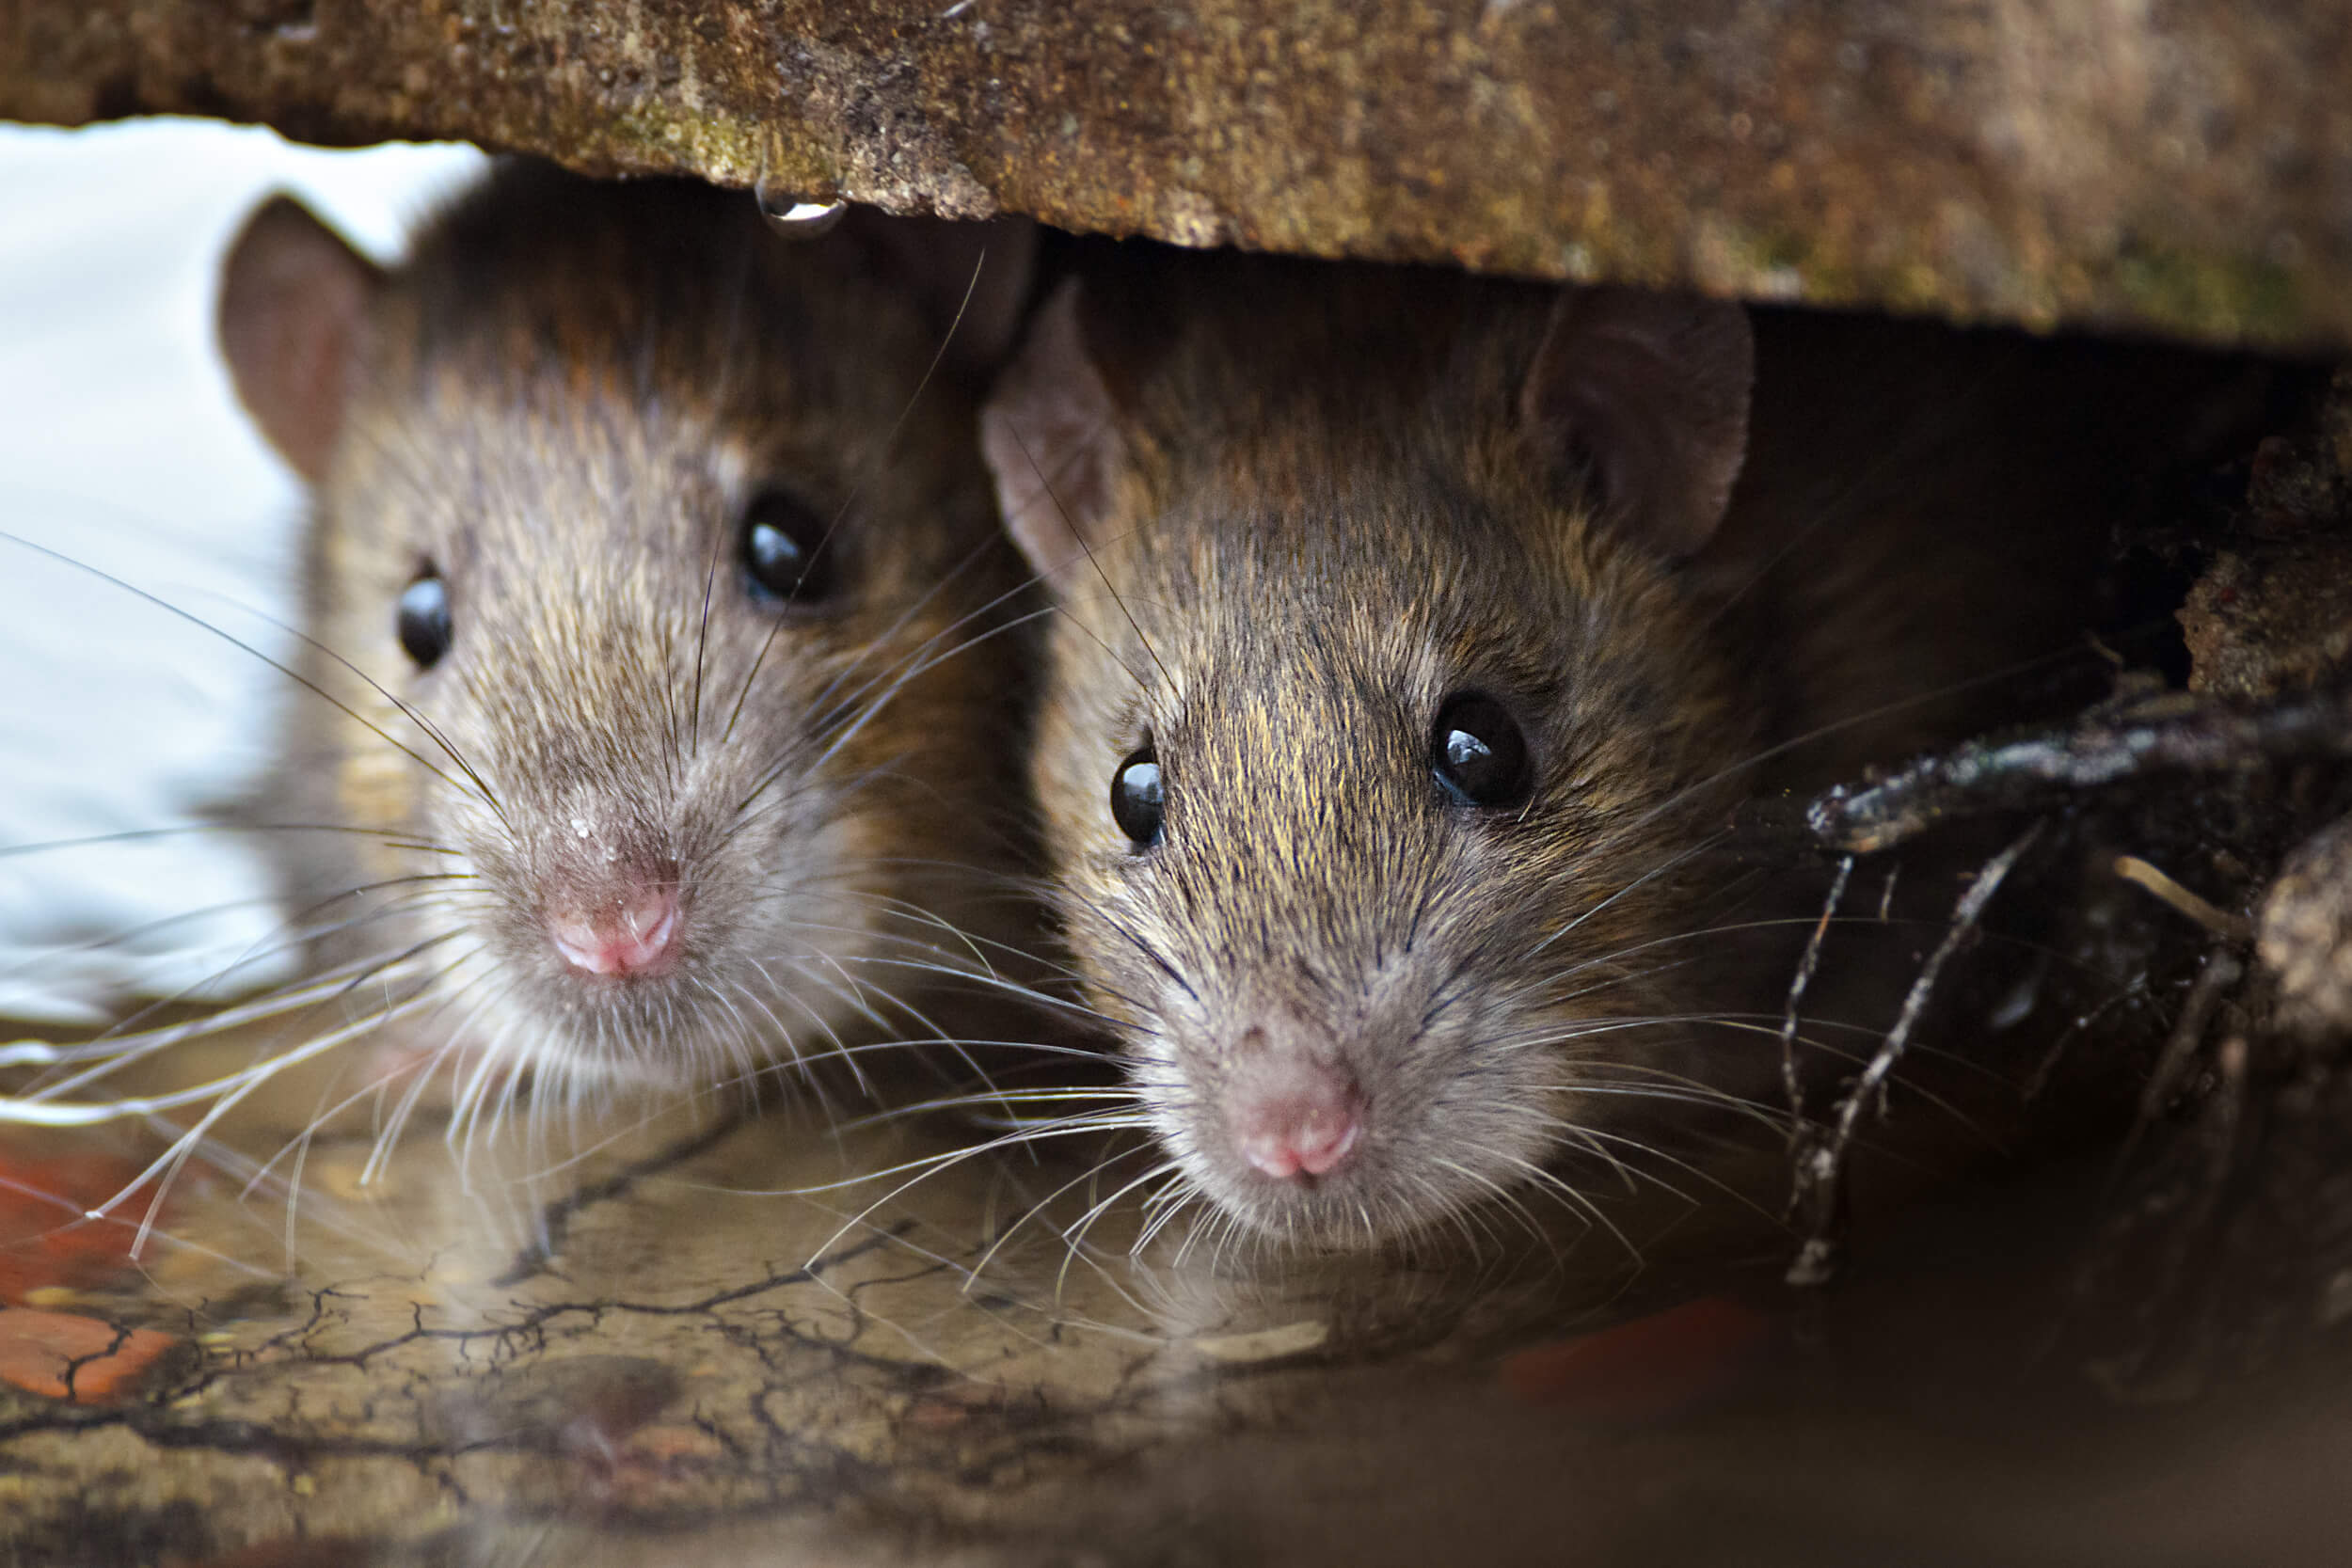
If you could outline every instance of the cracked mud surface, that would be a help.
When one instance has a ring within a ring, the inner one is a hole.
[[[796,1116],[701,1127],[682,1112],[526,1180],[547,1155],[476,1148],[465,1166],[433,1136],[413,1136],[364,1188],[367,1131],[310,1142],[291,1216],[278,1185],[193,1167],[170,1188],[137,1271],[97,1290],[36,1291],[45,1304],[172,1338],[174,1348],[121,1395],[56,1399],[0,1389],[0,1495],[9,1502],[0,1561],[110,1560],[87,1532],[102,1518],[126,1562],[161,1541],[190,1560],[296,1532],[420,1552],[449,1532],[497,1543],[574,1522],[686,1538],[726,1525],[884,1542],[1002,1530],[1005,1497],[1130,1466],[1165,1444],[1247,1426],[1277,1385],[1426,1348],[1463,1309],[1424,1317],[1410,1278],[1324,1296],[1137,1271],[1115,1245],[1073,1257],[1039,1224],[987,1251],[1033,1203],[1039,1173],[972,1161],[888,1198],[902,1178],[844,1184],[844,1171],[891,1169],[950,1146],[888,1122],[835,1145]],[[265,1159],[300,1128],[255,1126],[246,1143]]]
[[[2047,1270],[1984,1212],[1924,1224],[1826,1299],[1779,1290],[1788,1235],[1683,1201],[1613,1212],[1627,1239],[1565,1233],[1544,1267],[1381,1264],[1259,1270],[1241,1255],[1171,1243],[1129,1256],[1131,1219],[1108,1204],[1075,1252],[1059,1236],[1113,1195],[1115,1178],[1062,1188],[1090,1164],[975,1156],[907,1183],[911,1164],[970,1141],[970,1130],[891,1117],[831,1136],[804,1111],[716,1123],[688,1114],[457,1152],[415,1133],[363,1184],[368,1128],[325,1128],[297,1149],[303,1101],[290,1096],[171,1184],[135,1269],[32,1293],[40,1310],[169,1340],[139,1376],[67,1398],[0,1386],[0,1563],[1189,1563],[1439,1560],[1467,1543],[1495,1562],[1634,1561],[1737,1542],[1770,1560],[1855,1560],[1891,1541],[1938,1561],[2035,1546],[2034,1561],[2121,1539],[2183,1562],[2232,1534],[2186,1501],[2201,1486],[2274,1508],[2265,1539],[2290,1560],[2328,1494],[2310,1462],[2352,1435],[2332,1372],[2179,1422],[2054,1393],[2025,1354],[2048,1321]],[[2218,1418],[2247,1430],[2230,1474],[2211,1475],[2198,1433]],[[2147,1515],[2115,1498],[2162,1480],[2184,1499]],[[235,1153],[301,1160],[290,1215],[285,1163],[257,1177]],[[2083,1198],[2064,1179],[2017,1201],[2063,1208]],[[74,1167],[16,1134],[9,1154]]]

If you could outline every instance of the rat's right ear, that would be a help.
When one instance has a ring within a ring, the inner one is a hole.
[[[340,432],[356,364],[363,349],[368,307],[383,277],[379,270],[292,198],[274,197],[249,218],[226,261],[216,317],[218,336],[238,395],[276,451],[308,481],[321,480]]]
[[[981,415],[981,442],[1009,531],[1040,577],[1060,593],[1073,571],[1081,569],[1109,509],[1117,478],[1124,462],[1115,401],[1086,343],[1080,316],[1080,283],[1074,278],[1063,283],[1035,318],[1026,342],[1001,376]]]
[[[1744,459],[1755,362],[1753,333],[1742,307],[1693,295],[1606,286],[1563,290],[1519,398],[1522,435],[1540,462],[1583,490],[1613,524],[1672,557],[1691,556],[1709,541],[1722,518]]]

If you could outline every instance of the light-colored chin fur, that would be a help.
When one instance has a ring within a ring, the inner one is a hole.
[[[1483,1230],[1473,1214],[1496,1203],[1514,1204],[1523,1215],[1560,1206],[1559,1196],[1535,1193],[1535,1173],[1546,1168],[1575,1135],[1564,1129],[1577,1097],[1560,1085],[1564,1066],[1556,1051],[1508,1052],[1508,1065],[1477,1059],[1489,1050],[1496,1019],[1469,1015],[1442,1030],[1435,1056],[1453,1068],[1432,1094],[1391,1097],[1406,1103],[1370,1104],[1366,1132],[1344,1167],[1306,1186],[1256,1178],[1223,1145],[1215,1109],[1175,1061],[1167,1036],[1155,1033],[1130,1045],[1130,1075],[1152,1126],[1191,1190],[1209,1200],[1218,1216],[1270,1243],[1316,1250],[1363,1252],[1402,1245],[1452,1230],[1473,1243]]]
[[[443,1006],[429,1015],[419,1050],[449,1053],[461,1076],[528,1077],[536,1092],[563,1100],[624,1087],[687,1093],[740,1086],[765,1069],[834,1055],[870,1021],[880,998],[862,995],[850,976],[866,973],[892,944],[867,899],[827,892],[873,854],[864,825],[846,814],[805,823],[789,818],[771,832],[694,857],[712,895],[689,913],[694,934],[677,970],[653,980],[618,984],[579,980],[565,974],[548,943],[532,943],[529,890],[499,885],[493,913],[439,907],[419,923],[424,935],[455,923],[469,956],[439,981]]]
[[[1284,1191],[1242,1180],[1231,1161],[1213,1156],[1202,1148],[1194,1119],[1167,1097],[1146,1094],[1146,1106],[1155,1130],[1191,1186],[1215,1205],[1217,1213],[1265,1241],[1313,1250],[1368,1252],[1402,1245],[1454,1228],[1474,1243],[1482,1228],[1470,1217],[1487,1205],[1526,1191],[1528,1165],[1543,1164],[1555,1143],[1542,1130],[1554,1113],[1498,1115],[1496,1121],[1518,1134],[1447,1157],[1452,1166],[1387,1150],[1370,1135],[1353,1160],[1349,1177],[1323,1179],[1315,1189]]]

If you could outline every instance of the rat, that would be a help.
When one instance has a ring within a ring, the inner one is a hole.
[[[493,1085],[704,1088],[831,1055],[862,1025],[905,1026],[943,973],[976,970],[1014,849],[1003,810],[1021,687],[1013,557],[1003,545],[973,435],[975,382],[1006,343],[1027,280],[1025,225],[961,225],[857,212],[821,236],[793,243],[769,230],[752,196],[675,180],[609,182],[512,161],[422,226],[400,265],[380,270],[291,198],[275,198],[252,215],[225,262],[216,327],[238,397],[309,489],[301,641],[277,756],[257,805],[296,927],[310,939],[312,989],[382,1026],[388,1062],[464,1062],[476,1102]]]
[[[1709,854],[1740,798],[1815,786],[1969,732],[2003,712],[1987,679],[2077,644],[2113,485],[2092,454],[2124,412],[2047,374],[2036,344],[1613,287],[1558,288],[1429,270],[1105,248],[1051,293],[983,411],[982,442],[1009,529],[1055,600],[1032,766],[1043,848],[1072,972],[1118,1038],[1135,1108],[1161,1148],[1154,1209],[1195,1196],[1233,1232],[1344,1250],[1416,1239],[1537,1186],[1581,1209],[1562,1164],[1655,1148],[1646,1125],[1719,1105],[1777,1119],[1779,1007],[1822,881],[1793,873],[1765,887]]]

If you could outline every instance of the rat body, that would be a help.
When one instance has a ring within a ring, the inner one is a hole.
[[[1131,254],[1092,266],[1054,296],[983,415],[983,441],[1010,529],[1057,600],[1033,771],[1062,925],[1086,999],[1120,1031],[1139,1108],[1167,1153],[1171,1182],[1255,1233],[1337,1247],[1409,1238],[1553,1172],[1573,1150],[1614,1162],[1636,1118],[1763,1101],[1778,1085],[1777,1012],[1820,887],[1803,876],[1765,888],[1708,856],[1739,798],[1825,783],[1984,723],[1988,676],[2069,642],[2102,538],[2080,521],[2104,494],[2080,428],[2014,396],[2015,348],[1978,352],[1974,401],[1875,373],[1838,323],[1768,322],[1760,394],[1756,334],[1739,307],[1619,289],[1557,290],[1421,270]]]
[[[974,966],[958,928],[982,921],[1010,844],[997,826],[1020,673],[1005,594],[1019,578],[997,545],[962,372],[1002,340],[1023,284],[1026,234],[855,219],[822,238],[790,244],[765,230],[751,196],[671,181],[614,184],[506,165],[422,230],[404,264],[382,273],[285,198],[252,218],[226,266],[218,323],[240,397],[310,489],[304,648],[264,816],[342,831],[271,832],[296,926],[311,936],[318,981],[381,1008],[405,1053],[463,1053],[482,1084],[710,1085],[833,1050],[860,1022],[900,1021],[934,969]]]

